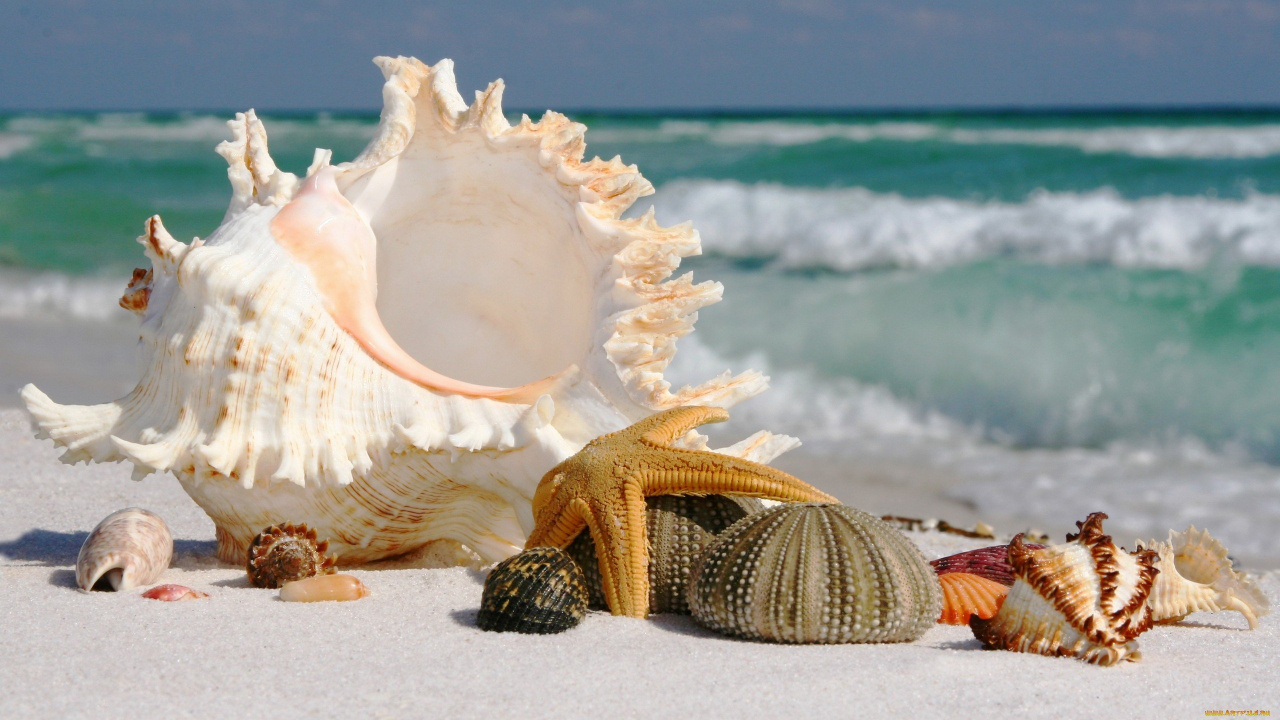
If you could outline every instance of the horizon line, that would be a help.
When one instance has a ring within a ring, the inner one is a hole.
[[[879,116],[1016,115],[1033,116],[1110,114],[1117,115],[1202,114],[1280,114],[1280,104],[1240,103],[1186,103],[1182,104],[1065,104],[1043,105],[867,106],[805,107],[799,106],[607,107],[571,107],[555,111],[565,115],[603,115],[623,117],[721,116],[728,117],[759,116],[846,116],[875,115]],[[233,115],[246,109],[207,106],[184,108],[20,108],[0,107],[0,115],[80,115],[125,114],[171,115],[198,114]],[[309,107],[287,108],[253,108],[255,112],[265,115],[315,115],[325,113],[340,115],[378,115],[381,106],[339,108]],[[546,109],[516,108],[504,109],[504,114],[527,114],[532,118],[542,115]]]

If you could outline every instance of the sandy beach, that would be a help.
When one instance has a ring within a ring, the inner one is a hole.
[[[1141,636],[1142,661],[1103,669],[1071,660],[981,650],[968,628],[937,626],[915,643],[890,645],[782,646],[725,639],[700,628],[688,617],[662,616],[643,622],[592,612],[581,626],[558,636],[540,637],[483,633],[474,626],[484,575],[478,571],[381,564],[352,571],[374,591],[370,598],[351,604],[293,605],[280,602],[275,591],[252,589],[240,569],[219,565],[214,558],[213,525],[169,477],[132,482],[125,466],[61,466],[50,443],[33,439],[23,411],[0,410],[0,545],[0,614],[3,618],[0,711],[2,717],[504,717],[986,717],[994,713],[1043,717],[1204,717],[1207,710],[1280,710],[1274,661],[1280,651],[1280,615],[1266,615],[1252,633],[1237,614],[1195,615],[1176,626],[1158,627]],[[106,514],[136,504],[165,517],[175,535],[176,557],[163,582],[182,583],[210,594],[205,601],[166,604],[142,599],[138,593],[83,593],[74,588],[74,558],[88,531]],[[908,533],[930,558],[983,544],[939,533]],[[1272,571],[1261,582],[1273,603],[1280,601],[1280,577]]]

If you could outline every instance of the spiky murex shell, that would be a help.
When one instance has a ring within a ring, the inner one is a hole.
[[[246,570],[251,583],[258,588],[279,588],[285,583],[313,576],[334,573],[335,559],[327,554],[329,541],[318,539],[317,532],[303,524],[286,523],[266,528],[253,539],[247,551]]]
[[[116,402],[90,406],[59,405],[30,384],[21,393],[40,435],[65,448],[64,461],[132,462],[135,478],[170,471],[216,523],[220,559],[240,565],[252,535],[281,517],[306,523],[329,539],[341,564],[398,555],[440,538],[461,542],[491,562],[518,551],[532,526],[531,497],[541,474],[592,439],[663,408],[684,404],[728,406],[765,390],[767,379],[753,371],[675,390],[663,376],[679,338],[691,332],[699,308],[721,299],[720,284],[670,276],[683,257],[700,252],[699,235],[688,225],[660,228],[651,214],[624,220],[622,212],[653,189],[635,168],[616,159],[583,161],[585,127],[554,112],[510,126],[501,112],[502,81],[493,83],[468,107],[457,93],[450,60],[428,67],[414,58],[377,58],[385,77],[383,114],[373,141],[353,162],[330,166],[330,151],[318,150],[307,177],[329,171],[346,199],[383,244],[414,262],[379,262],[378,295],[401,299],[377,310],[388,319],[430,317],[424,348],[445,348],[450,371],[477,365],[526,383],[556,362],[568,360],[553,386],[535,399],[497,400],[436,391],[400,376],[370,355],[326,310],[315,274],[272,237],[271,222],[300,192],[300,178],[278,169],[267,151],[266,129],[251,110],[229,122],[234,137],[217,148],[228,161],[233,196],[222,225],[203,242],[178,243],[153,216],[140,240],[153,268],[135,278],[125,304],[142,316],[140,384]],[[522,261],[539,272],[572,274],[522,281],[575,300],[560,325],[554,303],[532,292],[497,307],[506,279],[521,279]],[[723,451],[765,463],[797,441],[763,431]],[[476,215],[443,218],[439,237],[397,236],[432,220],[412,216],[423,200]],[[491,272],[486,241],[524,255]],[[434,313],[433,304],[470,302],[465,315]],[[482,347],[462,347],[457,328],[492,330],[465,339]],[[475,242],[437,243],[465,230]]]
[[[1184,532],[1170,531],[1166,542],[1151,540],[1144,543],[1139,541],[1138,547],[1158,552],[1158,567],[1160,571],[1148,602],[1154,621],[1158,623],[1177,622],[1193,612],[1210,612],[1233,611],[1242,613],[1251,629],[1257,629],[1257,618],[1270,613],[1270,603],[1256,583],[1235,569],[1224,545],[1205,531],[1191,526]]]
[[[1092,513],[1084,522],[1077,522],[1079,533],[1067,536],[1067,543],[1035,549],[1027,548],[1020,533],[1007,547],[1015,581],[999,611],[988,621],[975,616],[969,622],[975,635],[986,647],[1054,656],[1070,656],[1101,666],[1140,658],[1136,638],[1153,625],[1147,604],[1157,573],[1155,552],[1141,551],[1131,554],[1116,546],[1102,530],[1103,513]]]

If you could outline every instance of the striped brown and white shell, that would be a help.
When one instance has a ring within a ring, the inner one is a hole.
[[[1152,540],[1138,545],[1158,553],[1160,571],[1148,602],[1154,621],[1160,623],[1177,622],[1193,612],[1237,611],[1244,616],[1251,630],[1257,628],[1257,619],[1270,611],[1269,601],[1256,583],[1235,569],[1225,547],[1207,532],[1191,526],[1187,531],[1179,533],[1171,531],[1166,542]]]
[[[251,583],[258,588],[278,588],[289,582],[334,572],[335,559],[326,554],[329,544],[327,540],[318,540],[316,531],[303,524],[285,524],[267,527],[252,540],[247,553],[246,569]]]
[[[996,581],[974,574],[962,572],[950,572],[939,575],[943,601],[942,612],[938,622],[953,625],[968,625],[971,615],[982,619],[989,619],[997,613],[1009,591],[1008,587]]]
[[[695,565],[689,584],[689,607],[695,619],[712,630],[745,638],[790,643],[901,642],[917,639],[936,622],[942,605],[938,578],[917,547],[878,518],[852,507],[823,503],[783,504],[742,519],[726,530]]]
[[[561,549],[550,547],[536,547],[524,551],[497,564],[486,578],[477,623],[479,628],[486,631],[546,634],[562,632],[577,625],[587,613],[588,594],[581,568]]]
[[[929,562],[939,576],[951,573],[959,572],[977,575],[1005,586],[1013,586],[1014,578],[1008,559],[1008,545],[998,545],[964,552],[936,559]],[[1026,549],[1040,549],[1043,545],[1024,543]]]
[[[77,585],[84,590],[123,591],[155,582],[170,565],[173,551],[173,541],[169,528],[159,516],[140,508],[128,508],[113,513],[99,523],[86,539],[78,555],[76,571]]]
[[[649,544],[650,613],[688,614],[687,583],[692,567],[715,538],[735,522],[748,515],[763,509],[765,505],[754,497],[716,495],[703,496],[681,495],[660,495],[646,498],[647,510],[647,536]],[[594,609],[608,610],[604,594],[595,543],[589,532],[584,531],[565,550],[582,570],[589,593],[589,606]]]
[[[1156,552],[1148,550],[1130,553],[1115,545],[1102,529],[1103,513],[1094,513],[1077,525],[1080,533],[1067,536],[1067,542],[1034,550],[1025,546],[1019,534],[1009,546],[1008,555],[1016,579],[999,611],[990,619],[972,618],[969,624],[976,637],[989,648],[1071,657],[1104,666],[1140,658],[1136,638],[1153,625],[1147,602],[1158,573]]]

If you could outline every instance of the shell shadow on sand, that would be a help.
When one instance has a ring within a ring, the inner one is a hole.
[[[0,559],[14,563],[63,568],[74,568],[79,550],[90,533],[82,531],[63,532],[40,529],[32,529],[15,539],[0,543]],[[216,558],[216,545],[215,541],[189,540],[174,540],[174,554],[171,567],[184,570],[205,569],[218,566]],[[76,586],[74,569],[59,569],[49,575],[50,585],[72,587]]]

